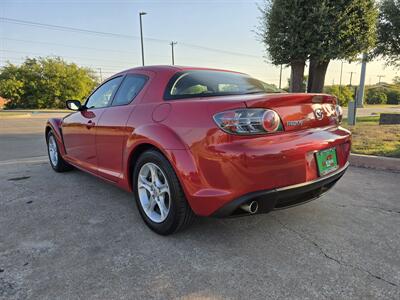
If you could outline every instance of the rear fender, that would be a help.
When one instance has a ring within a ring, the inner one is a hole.
[[[147,142],[154,144],[157,148],[161,149],[170,150],[184,150],[188,149],[188,148],[178,135],[171,129],[169,127],[162,124],[151,124],[145,126],[139,127],[135,129],[131,137],[127,142],[127,149],[130,150],[134,149],[138,145]]]
[[[134,130],[131,136],[128,137],[123,155],[123,168],[124,172],[123,177],[126,178],[124,188],[130,190],[132,189],[131,184],[131,167],[133,163],[132,158],[139,147],[145,145],[150,145],[159,150],[171,163],[175,169],[174,161],[173,150],[187,150],[187,147],[181,139],[168,127],[162,124],[150,124],[139,127]]]
[[[47,140],[47,132],[48,134],[49,130],[52,130],[54,134],[55,135],[59,150],[61,155],[64,156],[66,153],[63,141],[62,132],[61,128],[62,120],[61,118],[51,118],[53,119],[49,119],[46,124],[45,137]]]

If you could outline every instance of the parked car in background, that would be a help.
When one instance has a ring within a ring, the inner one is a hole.
[[[113,76],[100,85],[88,98],[84,104],[74,100],[67,101],[68,108],[76,111],[61,119],[57,118],[48,120],[45,131],[50,162],[53,169],[58,172],[69,170],[73,166],[113,183],[126,190],[133,192],[139,210],[146,224],[157,233],[165,235],[176,232],[189,224],[195,215],[224,217],[263,213],[300,204],[319,197],[333,187],[347,169],[351,141],[350,132],[340,127],[342,112],[334,96],[319,94],[287,94],[245,74],[230,71],[174,66],[150,66],[127,70]]]

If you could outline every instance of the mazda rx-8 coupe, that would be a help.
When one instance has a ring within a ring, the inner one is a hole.
[[[351,144],[350,132],[341,127],[342,110],[334,96],[321,94],[285,93],[272,86],[243,73],[203,68],[168,66],[149,66],[130,69],[112,76],[95,89],[84,103],[77,100],[68,100],[66,106],[74,112],[64,117],[48,120],[45,130],[49,159],[52,168],[57,172],[64,172],[74,167],[92,174],[131,192],[144,221],[154,231],[163,235],[172,234],[184,228],[197,216],[223,217],[259,214],[290,207],[318,198],[332,188],[346,171]]]

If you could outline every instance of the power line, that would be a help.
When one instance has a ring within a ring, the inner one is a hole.
[[[98,31],[85,29],[73,27],[64,26],[35,22],[9,18],[0,17],[0,21],[1,20],[7,23],[10,23],[22,25],[26,25],[36,27],[51,29],[53,30],[66,31],[76,32],[90,34],[105,36],[108,36],[120,38],[140,38],[136,36],[123,34],[107,32]]]
[[[8,38],[1,38],[4,40],[14,41],[19,42],[30,43],[48,45],[52,45],[56,46],[72,48],[83,49],[99,51],[106,52],[127,53],[125,54],[137,54],[137,52],[131,51],[124,51],[106,48],[103,49],[90,47],[76,46],[69,45],[56,43],[48,42],[36,41],[20,39]]]
[[[119,66],[99,64],[94,65],[92,64],[80,64],[80,63],[76,65],[78,65],[82,67],[88,67],[94,69],[98,69],[100,66],[102,69],[103,73],[116,73],[115,70],[120,70],[129,68],[129,66]],[[0,57],[1,59],[5,61],[8,61],[13,60],[11,61],[25,62],[26,60],[25,58],[8,56],[6,57]],[[74,62],[70,62],[68,63],[72,63]]]
[[[382,84],[381,83],[381,79],[385,77],[385,75],[377,75],[377,76],[379,79],[378,85]]]
[[[81,59],[97,61],[111,62],[124,64],[128,63],[125,61],[120,61],[105,59],[98,59],[89,57],[73,56],[63,56],[61,57],[76,59]],[[58,56],[60,55],[50,54],[45,54],[32,52],[22,51],[10,50],[6,50],[0,49],[0,52],[17,53],[25,54],[27,55],[50,56]]]
[[[94,35],[105,36],[117,38],[133,39],[140,39],[139,36],[108,32],[98,31],[92,30],[73,27],[63,26],[43,23],[28,21],[17,19],[10,18],[0,17],[0,20],[6,23],[9,23],[34,27],[43,28],[54,30],[65,31],[69,31],[78,33],[82,33]],[[260,56],[251,54],[237,52],[220,49],[208,47],[203,46],[189,43],[182,42],[181,45],[187,47],[199,49],[207,51],[217,52],[232,55],[240,56],[244,56],[252,58],[260,58]],[[169,43],[170,41],[162,39],[156,38],[144,38],[147,40],[163,43]]]
[[[226,54],[238,56],[245,56],[247,57],[260,59],[261,57],[256,55],[248,54],[243,53],[235,52],[224,50],[213,48],[197,45],[185,43],[181,43],[179,44],[190,48],[195,48],[207,51],[223,53],[224,54]]]

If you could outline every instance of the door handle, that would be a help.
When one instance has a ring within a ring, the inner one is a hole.
[[[94,122],[90,120],[86,123],[88,124],[86,125],[88,129],[89,129],[95,126],[95,122]]]

